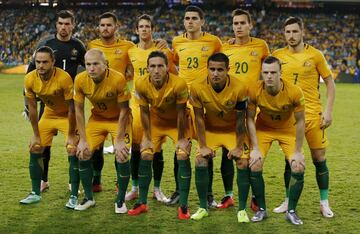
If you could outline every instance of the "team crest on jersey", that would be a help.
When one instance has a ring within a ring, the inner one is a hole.
[[[206,52],[204,51],[209,51],[210,47],[208,46],[203,46],[201,49],[201,51]]]
[[[250,56],[258,56],[258,52],[256,51],[251,51],[250,54]]]
[[[118,55],[122,54],[122,50],[118,49],[117,49],[113,52]]]
[[[116,95],[112,92],[107,92],[106,95],[106,97],[110,98],[115,96]]]
[[[74,47],[71,51],[71,56],[75,56],[74,57],[78,56],[78,52],[79,54],[78,49],[77,51]]]
[[[305,67],[311,67],[312,63],[309,61],[305,61],[303,65]]]

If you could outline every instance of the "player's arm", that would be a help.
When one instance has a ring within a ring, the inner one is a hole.
[[[228,154],[228,158],[230,159],[234,157],[236,158],[240,158],[242,154],[243,150],[243,144],[246,131],[245,121],[246,111],[247,101],[245,100],[241,102],[238,102],[235,108],[236,108],[236,147],[229,152]]]
[[[168,48],[168,44],[166,40],[164,39],[158,39],[154,40],[154,41],[156,48],[160,50]]]
[[[305,168],[305,164],[304,155],[302,152],[302,148],[305,132],[305,112],[303,111],[298,111],[300,112],[295,112],[294,115],[296,122],[296,137],[295,150],[292,156],[291,155],[291,159],[290,163],[293,171],[298,172],[303,171]]]
[[[327,102],[325,111],[322,116],[321,127],[323,129],[324,129],[330,126],[332,122],[332,117],[333,107],[335,99],[335,84],[333,79],[331,75],[323,79],[324,81],[326,86],[327,94]]]
[[[76,134],[75,135],[76,129],[76,125],[75,108],[73,99],[71,99],[67,101],[69,106],[68,111],[68,117],[69,125],[68,134],[67,147],[75,147],[77,143]]]
[[[125,72],[125,77],[127,81],[132,80],[134,76],[134,68],[131,62],[129,64],[128,62]]]
[[[249,167],[250,167],[262,159],[262,155],[259,147],[257,138],[256,133],[255,117],[256,115],[256,105],[250,101],[249,102],[249,106],[252,105],[252,107],[247,109],[247,114],[246,121],[248,133],[251,142],[252,148],[251,153],[250,151]]]
[[[118,122],[118,128],[117,137],[115,140],[114,149],[117,161],[120,162],[126,162],[128,158],[129,154],[129,148],[127,147],[125,137],[126,139],[125,133],[126,135],[126,127],[128,126],[129,120],[129,116],[130,112],[129,103],[128,101],[125,101],[118,104],[120,110]]]
[[[31,98],[27,97],[26,98],[28,104],[29,112],[29,117],[30,121],[33,131],[33,136],[31,139],[29,147],[31,152],[35,152],[40,150],[40,145],[41,143],[40,138],[40,134],[38,126],[38,118],[37,107],[37,103],[35,98]],[[34,96],[36,95],[34,94],[33,94]]]
[[[205,130],[206,132],[205,126],[204,113],[204,109],[202,108],[194,107],[195,119],[196,128],[197,132],[198,141],[200,149],[200,153],[202,157],[213,157],[215,156],[213,150],[207,147],[206,143]]]

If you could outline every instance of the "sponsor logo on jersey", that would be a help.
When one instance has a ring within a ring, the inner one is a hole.
[[[201,51],[205,52],[203,51],[209,51],[210,47],[208,46],[203,46],[201,49]]]

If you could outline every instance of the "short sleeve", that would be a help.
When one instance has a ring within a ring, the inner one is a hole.
[[[293,95],[293,100],[294,112],[298,112],[306,110],[305,109],[305,101],[304,96],[302,91],[299,87],[295,86],[294,85],[294,89],[292,93]]]
[[[189,97],[189,94],[187,86],[185,81],[182,79],[178,77],[176,77],[177,81],[177,84],[174,91],[175,91],[176,95],[176,104],[182,104],[187,102]]]
[[[74,101],[81,103],[84,103],[85,96],[82,87],[81,82],[83,79],[79,76],[81,75],[77,75],[75,78],[74,83],[74,92],[73,97]]]
[[[24,78],[24,87],[25,97],[32,99],[35,99],[36,98],[36,94],[33,91],[33,86],[32,88],[33,82],[33,80],[31,76],[30,75],[26,75]]]

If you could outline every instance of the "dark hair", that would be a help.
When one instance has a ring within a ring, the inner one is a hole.
[[[251,16],[249,12],[245,10],[239,9],[235,9],[232,13],[232,17],[233,17],[241,15],[246,15],[248,20],[248,23],[251,24],[252,22]]]
[[[75,21],[75,18],[73,12],[69,10],[62,10],[58,12],[56,16],[56,18],[57,22],[59,18],[71,18],[71,21],[74,25]]]
[[[187,12],[197,12],[199,15],[200,19],[204,19],[205,13],[204,15],[204,11],[200,8],[196,6],[190,5],[191,6],[187,6],[185,10],[185,14]]]
[[[101,19],[108,18],[112,18],[114,20],[115,24],[116,24],[118,20],[117,21],[117,16],[112,12],[106,12],[104,13],[98,17],[99,22]]]
[[[37,53],[48,53],[50,56],[53,62],[55,60],[55,56],[54,52],[50,47],[46,46],[43,46],[39,48],[35,51],[35,55],[36,57]]]
[[[281,69],[281,61],[277,58],[273,56],[269,56],[267,57],[263,60],[263,64],[270,64],[277,63],[279,65],[280,71]]]
[[[284,27],[284,28],[288,25],[294,24],[298,24],[301,30],[304,28],[304,24],[302,19],[299,17],[295,17],[291,16],[289,17],[285,20]]]
[[[168,65],[168,61],[167,57],[164,52],[160,51],[154,51],[150,53],[147,60],[147,65],[149,65],[149,61],[150,59],[155,57],[159,57],[164,59],[166,65]]]
[[[208,58],[207,65],[209,65],[209,62],[212,61],[220,62],[224,62],[227,69],[229,66],[229,58],[223,53],[216,53],[212,55]]]
[[[139,24],[139,23],[141,20],[145,20],[149,22],[150,22],[151,29],[153,26],[153,22],[151,16],[147,14],[142,14],[144,15],[139,16],[136,21],[136,28],[138,28]]]

